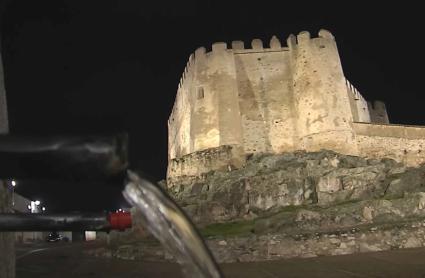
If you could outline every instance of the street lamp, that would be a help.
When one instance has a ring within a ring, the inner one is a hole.
[[[14,191],[15,187],[17,184],[15,180],[11,180],[12,190],[12,206],[16,205],[15,204]]]

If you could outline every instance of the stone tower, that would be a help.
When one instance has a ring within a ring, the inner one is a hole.
[[[296,36],[290,35],[287,40],[287,46],[283,46],[278,38],[274,36],[266,46],[259,38],[252,40],[250,48],[246,48],[243,41],[233,41],[230,48],[225,42],[214,43],[209,51],[202,47],[198,49],[190,57],[179,84],[175,103],[168,122],[169,161],[167,178],[194,176],[216,169],[229,169],[242,166],[246,157],[256,153],[278,153],[298,150],[315,151],[322,149],[333,150],[344,154],[359,155],[368,154],[376,147],[373,142],[382,137],[391,137],[395,134],[382,134],[382,128],[370,123],[389,125],[385,104],[381,102],[368,103],[358,91],[345,77],[335,39],[329,31],[320,30],[317,37],[312,38],[309,32],[301,32]],[[376,136],[371,139],[362,137],[370,135]],[[394,157],[402,157],[398,150]]]
[[[349,96],[346,87],[346,83],[334,37],[328,31],[320,30],[318,38],[311,39],[309,32],[302,32],[297,37],[297,45],[293,37],[288,38],[291,51],[291,57],[293,88],[292,92],[294,99],[293,103],[296,117],[296,125],[297,149],[318,150],[325,148],[330,149],[344,153],[357,154],[357,150],[351,125],[354,119],[353,114],[346,111],[351,111]]]

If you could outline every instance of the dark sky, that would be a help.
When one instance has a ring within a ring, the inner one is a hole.
[[[340,1],[336,4],[301,1],[299,5],[290,3],[295,1],[203,1],[110,1],[49,0],[45,1],[23,0],[3,0],[1,6],[1,20],[2,48],[10,122],[10,132],[16,134],[74,134],[128,132],[130,139],[130,159],[132,167],[142,169],[159,180],[165,177],[167,154],[167,119],[173,103],[177,85],[189,55],[199,46],[209,46],[216,41],[244,40],[247,47],[253,38],[261,38],[267,45],[271,35],[276,35],[283,41],[292,33],[309,30],[314,36],[320,28],[326,28],[335,34],[346,76],[368,100],[378,99],[386,102],[391,123],[425,124],[423,105],[423,70],[425,59],[423,37],[424,13],[418,4],[380,2]],[[81,200],[77,209],[105,209],[119,206],[119,194],[120,184],[113,187],[89,184],[73,185],[51,182],[22,181],[19,191],[32,198],[39,198],[56,211],[74,209],[75,200]],[[103,197],[94,197],[97,190],[103,191]]]

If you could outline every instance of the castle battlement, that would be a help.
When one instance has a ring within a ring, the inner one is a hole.
[[[328,31],[323,29],[318,32],[318,37],[314,38],[310,38],[310,33],[306,31],[301,32],[295,37],[292,33],[287,39],[287,46],[282,46],[281,42],[277,36],[272,36],[268,44],[268,48],[264,46],[267,45],[260,39],[253,39],[250,44],[251,48],[245,48],[245,42],[240,40],[231,41],[229,49],[227,42],[216,42],[212,44],[209,51],[204,47],[200,47],[195,50],[195,52],[190,55],[187,63],[184,69],[177,88],[177,95],[179,91],[187,89],[193,80],[193,74],[195,70],[197,62],[202,63],[207,59],[215,55],[220,55],[223,51],[237,54],[281,51],[286,51],[295,50],[299,44],[298,42],[304,43],[309,40],[324,39],[329,39],[334,40],[333,35]],[[172,113],[174,112],[174,107]],[[170,118],[172,118],[171,114]]]
[[[245,48],[245,42],[240,40],[234,40],[229,44],[226,42],[216,42],[212,44],[210,48],[212,50],[207,51],[205,47],[199,47],[194,53],[190,55],[189,60],[185,69],[184,72],[198,59],[203,59],[207,56],[212,55],[215,53],[219,53],[222,51],[231,51],[239,53],[265,52],[274,51],[288,51],[294,48],[301,43],[301,45],[306,42],[310,40],[314,41],[324,39],[330,40],[334,40],[333,35],[328,31],[323,29],[319,31],[319,32],[317,37],[311,38],[309,31],[302,31],[296,36],[292,34],[288,36],[286,41],[288,45],[283,46],[280,39],[275,35],[270,39],[267,45],[260,39],[256,38],[250,41],[250,48]]]
[[[178,85],[178,89],[182,87],[186,77],[192,69],[197,60],[203,61],[207,57],[223,51],[231,51],[237,53],[269,52],[274,51],[288,51],[295,48],[298,44],[298,40],[302,43],[307,40],[324,39],[334,39],[333,35],[328,31],[323,29],[318,32],[318,37],[314,38],[310,38],[310,33],[306,31],[300,32],[298,36],[290,35],[287,40],[287,46],[282,46],[281,42],[277,36],[272,36],[268,44],[268,48],[264,46],[267,45],[260,39],[253,39],[250,44],[251,48],[245,48],[245,42],[240,40],[231,41],[229,49],[227,42],[216,42],[211,45],[211,51],[207,51],[205,47],[199,47],[195,52],[190,55],[187,63],[183,71],[182,76]]]
[[[389,124],[384,102],[368,102],[344,75],[335,39],[328,30],[320,30],[317,36],[312,38],[309,32],[304,31],[296,35],[289,35],[284,46],[278,36],[273,36],[267,44],[259,39],[253,39],[248,48],[244,41],[235,40],[230,43],[222,42],[213,43],[209,51],[204,47],[197,48],[189,58],[178,86],[175,103],[168,122],[169,138],[169,163],[168,178],[206,172],[224,166],[216,152],[213,160],[203,159],[203,165],[191,165],[196,161],[201,164],[200,159],[188,159],[198,152],[230,146],[238,152],[231,152],[246,155],[257,153],[278,153],[299,150],[313,151],[323,149],[328,149],[347,154],[359,155],[371,149],[358,141],[360,137],[368,144],[377,138],[369,140],[356,135],[355,123],[366,123]],[[233,166],[230,161],[238,161],[240,167],[242,159],[229,159],[229,152],[220,156]]]

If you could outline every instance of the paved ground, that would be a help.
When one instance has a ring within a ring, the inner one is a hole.
[[[420,277],[425,278],[425,248],[419,248],[366,254],[287,260],[257,263],[245,263],[225,264],[221,266],[226,277],[242,277],[246,278],[271,277],[395,277]],[[52,243],[29,246],[17,246],[17,278],[49,278],[58,277],[62,278],[75,277],[103,277],[107,278],[112,277],[128,278],[133,277],[182,277],[178,265],[167,263],[161,263],[128,261],[90,257],[83,255],[82,251],[87,248],[94,248],[93,243],[79,244]]]

